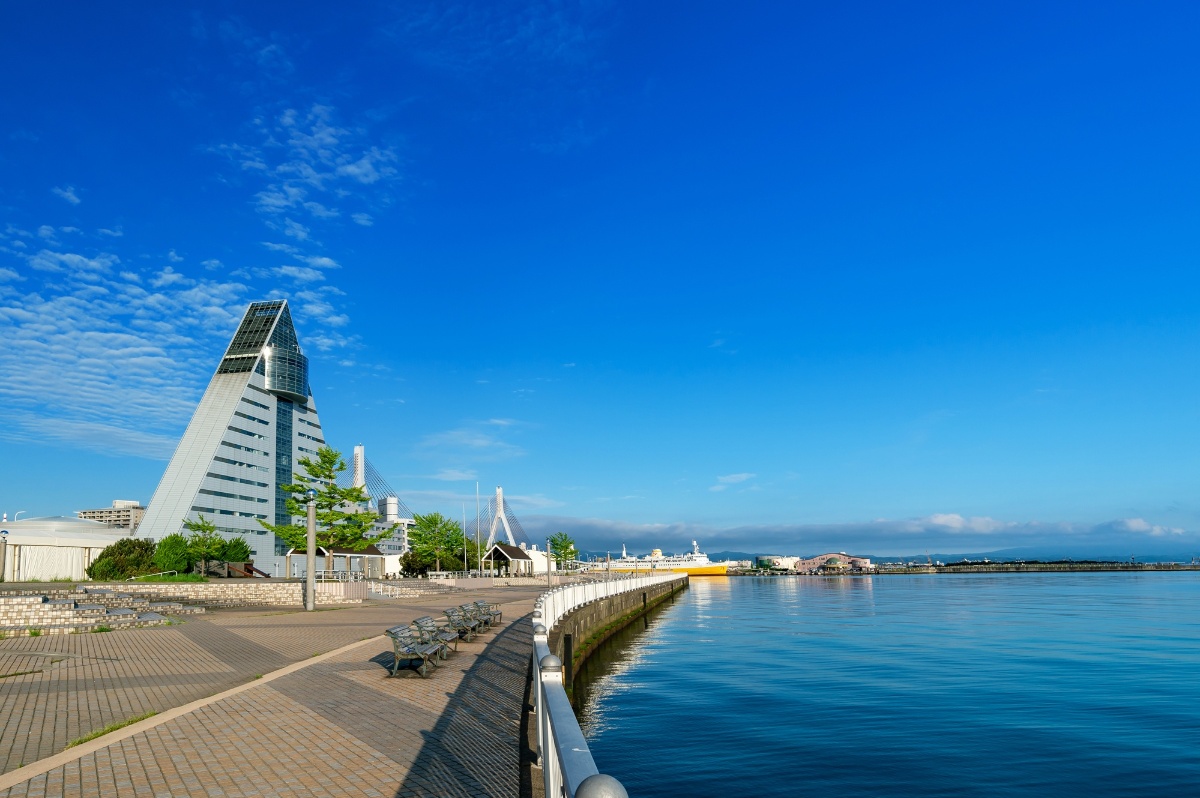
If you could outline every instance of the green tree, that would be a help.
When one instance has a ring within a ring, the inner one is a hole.
[[[406,568],[411,564],[414,570],[422,569],[426,572],[432,564],[435,570],[442,570],[443,565],[450,570],[457,570],[465,566],[461,558],[466,540],[459,523],[436,512],[426,514],[414,514],[414,525],[408,530],[408,538],[412,557],[407,559]]]
[[[210,561],[220,559],[224,551],[225,541],[217,531],[214,524],[199,513],[197,521],[185,520],[184,525],[191,533],[188,538],[188,544],[189,552],[193,560],[201,562],[201,574],[207,574],[207,566]]]
[[[225,541],[221,555],[221,559],[226,562],[240,563],[249,561],[252,556],[252,552],[248,543],[244,536],[237,536]]]
[[[576,559],[576,551],[574,539],[564,532],[558,532],[551,535],[548,540],[550,552],[557,564],[561,566],[566,561]]]
[[[161,572],[174,571],[181,573],[189,572],[194,562],[191,556],[187,539],[181,533],[174,533],[159,540],[155,548],[153,560],[156,569]]]
[[[295,474],[296,483],[282,486],[283,490],[291,494],[286,503],[288,514],[301,522],[274,526],[259,519],[260,524],[283,540],[293,548],[303,550],[307,544],[307,499],[305,495],[309,489],[316,491],[316,537],[318,547],[336,547],[359,551],[376,542],[390,536],[399,528],[398,524],[377,534],[373,532],[373,524],[378,517],[377,513],[365,509],[369,498],[362,487],[341,488],[337,484],[337,476],[348,468],[340,453],[328,446],[322,446],[317,452],[316,460],[305,456],[298,461],[304,472]]]
[[[147,540],[128,538],[118,541],[105,548],[86,570],[88,577],[98,581],[124,580],[130,577],[151,573],[155,570],[154,557],[155,545]]]

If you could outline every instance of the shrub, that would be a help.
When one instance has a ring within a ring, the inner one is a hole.
[[[221,558],[226,562],[245,562],[250,560],[252,556],[251,550],[245,538],[241,536],[237,536],[226,541],[223,547]]]
[[[156,546],[153,557],[154,566],[159,572],[174,571],[181,573],[189,572],[193,563],[190,555],[188,541],[182,534],[174,533],[161,539]]]
[[[140,574],[151,573],[156,569],[153,558],[155,547],[151,541],[129,538],[119,541],[105,548],[100,555],[86,570],[88,577],[97,581],[123,580]]]
[[[200,562],[200,573],[207,573],[209,563],[213,561],[219,561],[224,551],[225,542],[213,523],[199,513],[198,520],[185,520],[184,525],[191,533],[188,537],[189,552],[193,562]]]

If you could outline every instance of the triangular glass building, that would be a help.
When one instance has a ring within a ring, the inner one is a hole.
[[[308,361],[300,349],[286,300],[253,302],[247,310],[197,408],[153,496],[138,531],[139,535],[157,540],[183,530],[183,521],[203,515],[215,524],[224,537],[245,536],[260,568],[286,552],[286,546],[258,524],[259,519],[275,524],[291,523],[286,507],[287,494],[278,486],[293,483],[293,464],[306,455],[313,457],[324,440],[308,380]]]

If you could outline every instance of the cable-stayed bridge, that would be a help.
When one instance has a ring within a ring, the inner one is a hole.
[[[411,510],[365,456],[365,448],[362,444],[354,446],[352,470],[339,475],[338,484],[342,487],[362,487],[368,495],[367,508],[379,515],[373,526],[377,534],[398,524],[400,528],[390,537],[375,543],[379,550],[385,554],[404,554],[408,549],[408,529],[415,521]]]
[[[480,508],[477,518],[468,524],[465,533],[470,540],[486,540],[485,550],[490,549],[497,540],[497,536],[502,533],[508,545],[531,547],[530,540],[510,507],[504,499],[502,487],[497,486],[495,495],[488,500],[486,506]]]

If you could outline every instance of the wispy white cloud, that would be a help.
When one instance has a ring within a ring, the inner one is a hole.
[[[51,189],[52,193],[60,197],[73,205],[81,204],[81,200],[77,194],[74,186],[67,186],[65,187],[56,187]]]
[[[466,463],[512,459],[525,455],[525,449],[508,439],[519,425],[515,421],[504,419],[492,419],[486,421],[474,422],[452,429],[426,435],[418,443],[416,449],[423,456]]]
[[[176,253],[176,250],[170,249],[167,255],[167,259],[173,263],[181,263],[184,259]]]
[[[275,268],[275,272],[281,276],[287,277],[295,280],[301,283],[308,283],[322,281],[325,279],[324,273],[317,269],[288,265],[283,265]]]
[[[175,271],[172,267],[166,266],[149,282],[153,287],[159,289],[175,285],[186,285],[192,282],[184,275]]]
[[[32,268],[40,271],[51,272],[68,273],[80,279],[95,281],[102,275],[111,273],[112,267],[120,262],[118,257],[110,253],[102,253],[89,257],[76,253],[44,249],[29,257],[27,261]]]
[[[310,228],[289,218],[283,219],[283,231],[285,235],[292,237],[300,241],[307,241],[311,232]]]
[[[82,252],[45,248],[25,259],[33,271],[0,296],[0,374],[20,375],[20,379],[0,380],[0,438],[16,441],[51,442],[108,452],[163,458],[169,456],[212,370],[215,351],[218,355],[236,325],[246,287],[234,282],[198,281],[165,269],[159,272],[144,271],[109,252]],[[0,281],[15,270],[0,266]]]
[[[717,477],[717,482],[708,488],[709,491],[716,492],[726,491],[732,485],[743,483],[756,477],[756,473],[742,472]]]
[[[359,225],[368,227],[374,225],[374,219],[370,214],[361,212],[351,214],[351,217],[354,222]]]
[[[98,234],[111,237],[121,237],[125,234],[120,226],[113,228],[101,228],[97,230]]]
[[[441,470],[435,474],[429,476],[430,479],[445,481],[472,481],[477,480],[478,476],[476,471],[470,470],[448,468]]]

